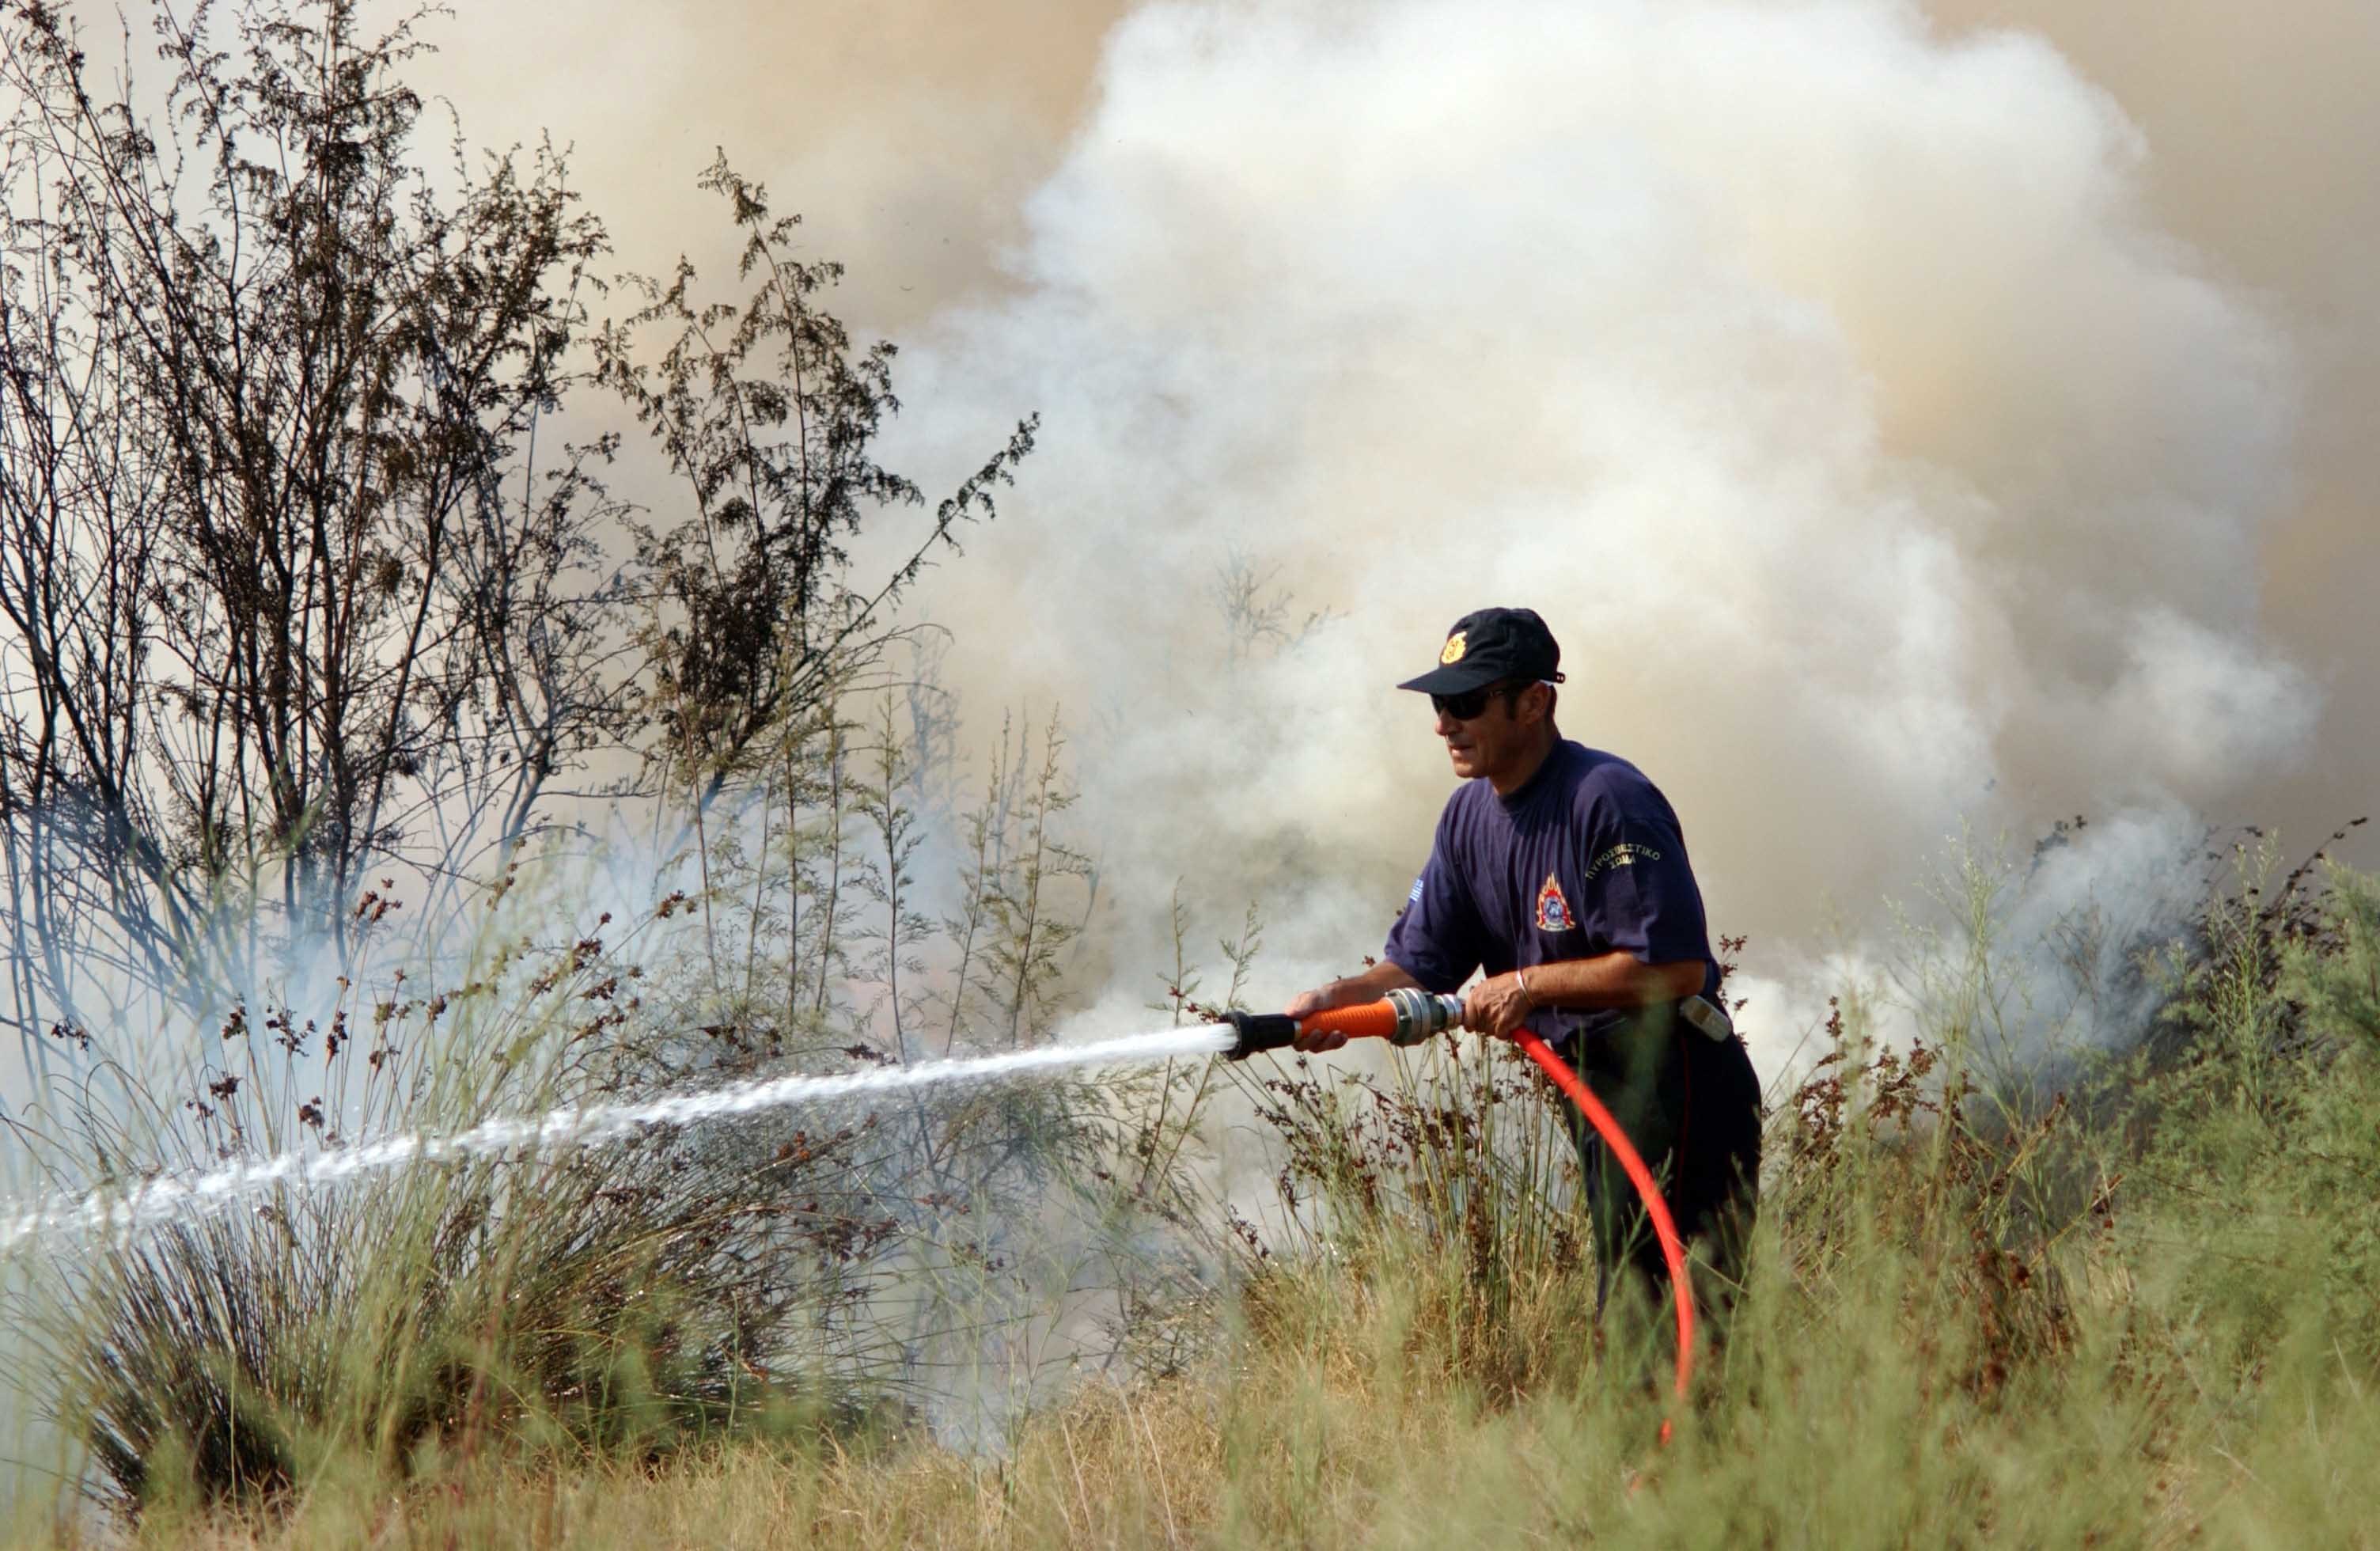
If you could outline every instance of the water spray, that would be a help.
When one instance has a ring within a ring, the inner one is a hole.
[[[459,1133],[399,1134],[320,1152],[238,1159],[209,1170],[161,1174],[128,1188],[106,1188],[0,1216],[0,1250],[36,1235],[72,1230],[132,1231],[170,1221],[202,1218],[275,1186],[313,1187],[408,1166],[561,1147],[591,1148],[619,1141],[651,1128],[682,1126],[800,1105],[879,1095],[939,1084],[990,1081],[1041,1072],[1226,1053],[1232,1038],[1223,1028],[1208,1025],[1075,1045],[1055,1045],[981,1058],[941,1060],[836,1075],[786,1075],[640,1101],[560,1107],[540,1115],[495,1118]]]
[[[1405,988],[1376,1001],[1295,1017],[1232,1011],[1221,1024],[1077,1045],[1058,1045],[982,1058],[944,1060],[844,1074],[781,1076],[648,1100],[559,1108],[536,1116],[497,1118],[447,1135],[407,1133],[315,1153],[237,1160],[207,1171],[158,1175],[129,1189],[103,1189],[0,1218],[0,1250],[30,1237],[64,1230],[129,1230],[209,1215],[275,1186],[314,1187],[396,1168],[547,1148],[601,1146],[650,1129],[745,1116],[797,1105],[871,1096],[939,1084],[988,1081],[1042,1072],[1217,1054],[1232,1060],[1291,1047],[1301,1035],[1330,1033],[1413,1046],[1461,1025],[1463,1000]],[[1639,1194],[1663,1252],[1674,1290],[1677,1327],[1676,1394],[1683,1400],[1690,1382],[1694,1322],[1691,1288],[1682,1243],[1656,1181],[1614,1119],[1577,1074],[1534,1033],[1521,1027],[1511,1037],[1585,1115]]]

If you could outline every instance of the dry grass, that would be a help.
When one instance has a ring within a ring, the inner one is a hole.
[[[1417,1404],[1372,1384],[1367,1353],[1350,1347],[1295,1359],[1269,1355],[1228,1384],[1177,1382],[1130,1391],[1099,1387],[1029,1424],[1004,1459],[961,1455],[920,1441],[875,1454],[745,1448],[685,1458],[650,1471],[606,1462],[577,1471],[457,1475],[395,1493],[318,1488],[284,1518],[160,1518],[144,1526],[140,1545],[258,1548],[346,1545],[404,1546],[970,1546],[1192,1545],[1221,1540],[1341,1542],[1363,1535],[1378,1497],[1415,1460],[1444,1456],[1466,1426],[1461,1411]]]
[[[1316,1217],[1306,1252],[1263,1261],[1241,1290],[1221,1340],[1174,1379],[1092,1386],[1020,1421],[1000,1448],[955,1450],[916,1430],[834,1439],[817,1431],[726,1442],[643,1461],[615,1454],[419,1460],[403,1485],[366,1463],[320,1472],[267,1518],[161,1507],[129,1534],[152,1546],[1423,1546],[1592,1542],[1639,1546],[2380,1545],[2368,1508],[2370,1461],[2380,1457],[2380,885],[2345,878],[2322,915],[2285,933],[2247,903],[2210,914],[2202,951],[2176,992],[2188,1038],[2105,1074],[2083,1101],[2025,1109],[1979,1094],[1952,1041],[1931,1070],[1866,1047],[1849,1002],[1834,1055],[1773,1116],[1769,1190],[1739,1313],[1667,1448],[1656,1448],[1665,1357],[1654,1311],[1630,1310],[1592,1337],[1590,1278],[1561,1255],[1488,1253],[1431,1199],[1453,1154],[1415,1154],[1395,1122],[1375,1136],[1398,1146],[1330,1155],[1342,1180],[1402,1159],[1419,1174],[1380,1175],[1363,1212]],[[1422,1111],[1357,1096],[1393,1122]],[[98,1545],[35,1524],[33,1539]]]

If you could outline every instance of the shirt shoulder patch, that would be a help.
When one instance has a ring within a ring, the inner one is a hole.
[[[1640,861],[1656,862],[1662,859],[1662,854],[1658,849],[1644,844],[1623,842],[1611,847],[1596,858],[1587,870],[1586,880],[1590,882],[1602,874],[1614,868],[1634,866]]]
[[[1536,927],[1542,932],[1561,932],[1572,929],[1576,924],[1573,915],[1554,874],[1548,873],[1537,895],[1536,909]]]

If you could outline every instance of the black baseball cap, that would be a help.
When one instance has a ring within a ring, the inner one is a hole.
[[[1529,609],[1486,608],[1464,615],[1451,626],[1436,668],[1396,687],[1433,695],[1456,695],[1502,682],[1563,681],[1559,669],[1560,648],[1539,614]]]

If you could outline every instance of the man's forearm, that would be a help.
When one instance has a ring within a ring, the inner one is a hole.
[[[1592,957],[1527,966],[1522,973],[1524,992],[1532,1006],[1594,1010],[1626,1009],[1675,1000],[1700,992],[1706,970],[1701,961],[1683,961],[1647,965],[1622,951]]]
[[[1418,988],[1419,983],[1400,966],[1390,961],[1383,959],[1356,975],[1331,982],[1317,989],[1325,1008],[1342,1007],[1377,1000],[1391,990],[1402,988]]]

